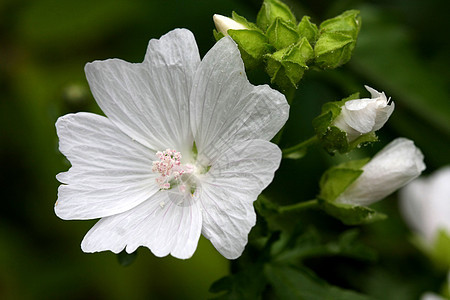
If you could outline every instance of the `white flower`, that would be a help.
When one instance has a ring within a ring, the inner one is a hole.
[[[372,98],[367,98],[351,100],[347,101],[341,108],[341,113],[334,121],[333,125],[339,128],[343,131],[347,133],[347,138],[350,143],[361,135],[379,130],[387,121],[392,113],[395,106],[393,102],[389,103],[390,99],[387,99],[384,92],[381,93],[370,87],[366,86],[365,87],[371,94]]]
[[[437,233],[441,230],[446,231],[450,236],[450,165],[437,171],[427,178],[421,178],[417,179],[407,186],[402,189],[399,194],[400,198],[400,207],[405,219],[412,228],[420,234],[430,247],[434,244]]]
[[[440,297],[442,296],[429,292],[424,293],[421,297],[420,300],[446,300],[446,298]]]
[[[89,113],[70,114],[59,118],[56,125],[60,143],[60,151],[68,158],[72,165],[68,172],[58,174],[57,178],[62,184],[59,188],[55,212],[62,219],[101,219],[86,235],[81,245],[83,251],[90,252],[109,250],[117,253],[125,249],[129,254],[141,246],[147,247],[157,256],[173,255],[178,258],[189,258],[194,254],[201,232],[228,259],[239,257],[247,242],[247,236],[256,219],[253,202],[261,192],[272,180],[281,158],[279,147],[269,142],[287,120],[289,107],[284,96],[266,85],[254,86],[248,82],[237,46],[230,38],[223,38],[200,60],[196,42],[191,32],[185,29],[176,29],[156,40],[151,40],[143,63],[135,64],[116,59],[88,63],[85,68],[87,78],[96,101],[107,117]]]
[[[248,29],[247,27],[242,24],[237,22],[232,19],[218,14],[214,14],[213,16],[213,20],[215,24],[217,31],[221,33],[226,36],[228,35],[228,30],[231,29],[237,30]]]
[[[366,206],[375,202],[381,200],[419,176],[425,168],[423,153],[414,145],[413,141],[403,138],[397,138],[386,146],[379,152],[362,168],[363,172],[336,200],[336,202],[350,204]]]

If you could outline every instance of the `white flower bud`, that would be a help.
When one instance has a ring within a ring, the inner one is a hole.
[[[419,233],[431,247],[434,242],[437,234],[439,230],[443,230],[450,234],[450,165],[437,171],[427,178],[419,178],[401,190],[399,194],[400,198],[400,209],[404,216],[406,221],[413,229]]]
[[[335,201],[341,203],[366,206],[383,199],[398,189],[402,187],[420,175],[425,168],[423,153],[414,145],[413,141],[403,138],[397,138],[386,146],[378,153],[362,168],[363,172]]]
[[[388,120],[394,109],[394,102],[389,103],[390,99],[387,99],[383,91],[381,93],[370,87],[366,86],[365,87],[371,94],[372,98],[367,98],[351,100],[347,101],[341,108],[341,113],[334,121],[333,125],[339,128],[343,131],[347,133],[347,138],[349,142],[351,142],[360,136],[380,129],[386,122]]]
[[[213,16],[213,20],[215,24],[217,31],[225,35],[226,37],[228,34],[228,30],[231,29],[237,30],[244,29],[249,29],[243,25],[242,24],[237,22],[230,18],[221,15],[215,14]]]

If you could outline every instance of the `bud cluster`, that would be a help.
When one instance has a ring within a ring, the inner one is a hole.
[[[214,20],[217,30],[213,32],[217,40],[228,34],[238,45],[247,70],[263,65],[272,82],[285,90],[297,86],[305,71],[312,67],[317,67],[323,69],[332,69],[340,66],[348,62],[355,47],[357,38],[361,25],[361,19],[357,10],[347,11],[336,17],[324,21],[318,26],[310,21],[310,16],[305,16],[298,22],[289,7],[279,0],[265,0],[257,16],[256,24],[248,21],[243,17],[233,12],[231,18],[215,15]]]

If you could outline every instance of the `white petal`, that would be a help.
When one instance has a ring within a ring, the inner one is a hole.
[[[404,138],[397,138],[385,147],[378,153],[362,168],[364,172],[338,197],[337,202],[361,205],[368,205],[374,202],[381,200],[419,176],[425,168],[421,151],[416,147],[412,141]]]
[[[363,134],[373,131],[374,126],[377,112],[376,101],[373,99],[359,99],[357,100],[353,100],[347,101],[343,107],[342,106],[341,114],[345,120],[348,125],[357,131]]]
[[[394,101],[382,108],[380,108],[377,110],[377,114],[375,119],[375,123],[373,129],[373,131],[376,131],[382,128],[389,118],[393,112],[395,107]]]
[[[68,159],[72,165],[68,172],[58,174],[57,178],[62,184],[58,191],[58,200],[54,210],[61,219],[89,219],[103,217],[123,212],[136,206],[154,194],[158,189],[155,183],[155,175],[152,171],[152,161],[156,159],[152,151],[138,143],[122,132],[111,122],[106,118],[98,115],[87,113],[79,113],[62,116],[58,119],[56,126],[59,139],[59,149]]]
[[[203,219],[203,235],[208,238],[219,252],[228,259],[234,259],[240,256],[247,242],[248,233],[257,221],[253,206],[253,202],[265,187],[272,181],[275,171],[278,167],[281,159],[281,152],[277,146],[269,142],[260,140],[254,140],[234,145],[220,156],[207,174],[201,186],[200,200],[202,205]]]
[[[212,162],[219,154],[239,140],[261,139],[270,140],[281,128],[287,120],[289,108],[284,95],[266,85],[260,86],[254,86],[249,83],[246,77],[243,63],[238,48],[231,38],[227,37],[221,39],[206,55],[202,61],[196,74],[190,102],[191,114],[191,122],[200,161]]]
[[[213,20],[215,24],[217,31],[220,32],[226,36],[228,35],[228,30],[231,29],[239,30],[242,29],[249,29],[243,25],[242,24],[237,22],[232,19],[218,14],[214,14],[213,16]]]
[[[171,147],[179,151],[192,150],[182,148],[193,144],[189,126],[189,98],[195,71],[200,61],[197,45],[191,32],[184,29],[176,29],[156,40],[150,40],[144,63],[134,64],[116,59],[88,63],[85,68],[87,78],[94,96],[103,111],[121,130],[144,145],[155,150],[164,150]]]
[[[82,242],[81,247],[84,252],[96,252],[109,250],[115,253],[121,252],[126,247],[127,253],[132,253],[140,246],[148,247],[156,256],[161,257],[169,254],[180,259],[186,259],[192,256],[197,246],[201,231],[202,218],[200,209],[197,201],[190,197],[185,199],[177,194],[173,194],[169,191],[161,191],[140,205],[124,213],[103,218],[87,233]]]
[[[407,222],[415,231],[419,232],[428,243],[432,245],[435,237],[439,230],[446,230],[450,235],[450,167],[448,166],[437,171],[427,178],[420,178],[415,180],[401,190],[399,194],[400,200],[400,208]]]

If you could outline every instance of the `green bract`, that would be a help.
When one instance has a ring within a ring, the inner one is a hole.
[[[322,22],[320,26],[319,37],[315,46],[315,64],[324,69],[335,68],[344,64],[349,61],[356,44],[357,37],[361,26],[361,19],[357,10],[349,10],[334,18]]]
[[[297,87],[297,84],[303,76],[304,71],[308,69],[307,62],[313,58],[313,50],[307,39],[304,38],[298,42],[280,50],[272,54],[268,54],[265,56],[267,60],[266,71],[271,78],[271,82],[275,83],[285,89],[291,86]]]
[[[275,19],[279,18],[289,23],[294,26],[296,25],[296,19],[294,15],[287,5],[280,1],[276,0],[265,0],[263,3],[261,8],[257,16],[257,23],[258,27],[265,31],[271,26]]]
[[[361,169],[370,159],[366,159],[351,161],[333,167],[327,170],[322,176],[320,182],[320,193],[318,196],[319,204],[322,209],[330,215],[340,220],[345,224],[352,225],[364,224],[387,218],[386,216],[368,207],[339,203],[335,202],[339,195],[345,191],[363,172]]]
[[[341,107],[349,100],[359,99],[359,93],[355,93],[340,101],[330,102],[324,104],[322,108],[322,113],[313,120],[312,123],[317,136],[321,142],[322,145],[331,155],[337,151],[341,153],[347,153],[359,145],[366,143],[377,141],[377,138],[374,132],[372,132],[362,135],[349,143],[347,139],[347,134],[336,126],[332,125],[334,120],[338,117],[341,112]]]
[[[311,45],[315,44],[317,40],[319,31],[315,23],[310,22],[310,17],[305,15],[299,23],[297,29],[301,37],[306,37]]]

